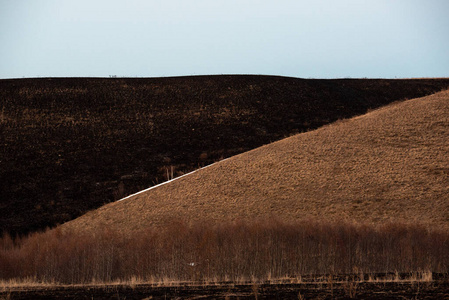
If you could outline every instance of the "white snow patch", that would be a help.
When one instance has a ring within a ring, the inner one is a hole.
[[[191,172],[184,174],[180,176],[164,182],[151,187],[146,189],[130,195],[120,199],[115,202],[117,202],[125,200],[129,198],[131,198],[137,195],[148,191],[159,187],[163,185],[167,184],[183,177],[190,175],[196,172],[204,169],[214,165],[222,162],[230,158],[231,157],[224,159],[206,166],[202,168],[197,169]]]

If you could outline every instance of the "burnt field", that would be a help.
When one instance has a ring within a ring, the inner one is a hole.
[[[165,180],[211,163],[303,131],[308,131],[337,120],[364,113],[368,110],[396,101],[427,95],[449,87],[449,79],[385,80],[358,79],[350,80],[310,80],[264,76],[199,76],[192,77],[136,79],[124,78],[53,78],[0,80],[0,232],[22,234],[69,221],[88,211]]]
[[[7,299],[145,299],[272,299],[402,299],[449,299],[449,282],[446,274],[434,274],[435,279],[431,281],[413,281],[409,280],[385,281],[360,281],[358,276],[346,276],[343,281],[332,281],[331,277],[326,276],[326,280],[318,282],[282,283],[247,283],[177,284],[163,286],[149,284],[127,285],[107,285],[65,286],[33,288],[13,288],[0,290],[0,297]]]

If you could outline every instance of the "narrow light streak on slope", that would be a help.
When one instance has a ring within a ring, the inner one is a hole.
[[[125,197],[114,202],[119,202],[133,197],[137,195],[148,191],[159,187],[163,185],[167,184],[174,181],[186,176],[190,175],[196,172],[207,168],[213,165],[220,163],[229,159],[230,157],[219,161],[206,166],[202,168],[197,169],[193,171],[180,176],[164,182],[153,186],[144,190],[142,190],[138,192]]]

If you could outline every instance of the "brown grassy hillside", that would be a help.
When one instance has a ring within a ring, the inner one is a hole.
[[[172,220],[194,221],[205,219],[214,221],[276,217],[287,221],[308,218],[330,220],[350,220],[358,222],[381,223],[395,221],[449,228],[449,90],[429,96],[393,104],[358,117],[341,121],[314,131],[297,135],[236,156],[170,183],[123,201],[109,204],[68,223],[63,227],[81,230],[111,229],[125,231],[141,229],[151,225],[161,225]]]

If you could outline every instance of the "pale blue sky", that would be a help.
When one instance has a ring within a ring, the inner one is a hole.
[[[105,77],[112,75],[131,77],[151,77],[212,74],[257,74],[320,78],[363,77],[373,78],[416,77],[449,77],[449,0],[294,0],[122,0],[0,0],[0,78],[43,77]]]

